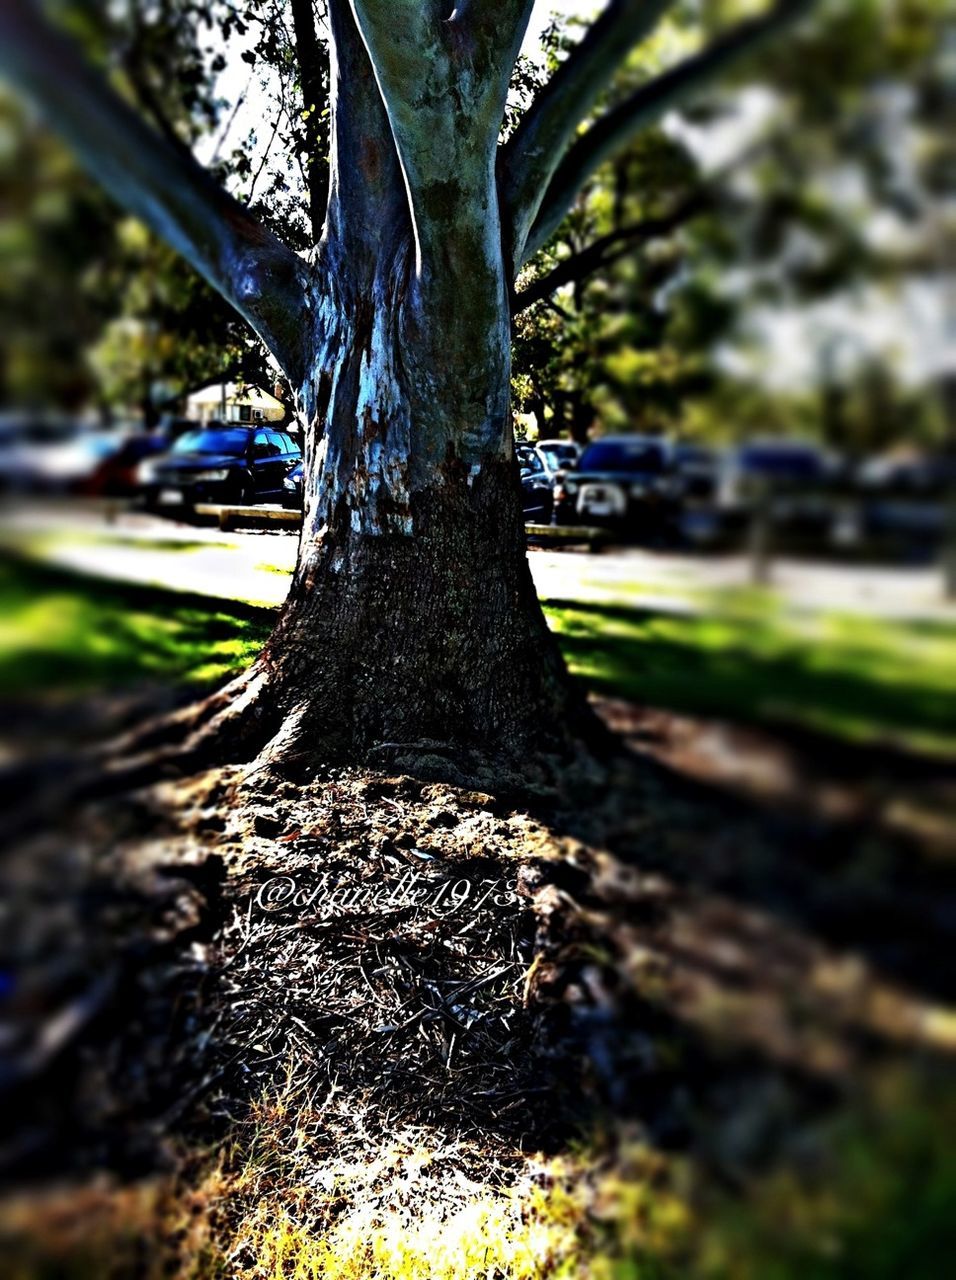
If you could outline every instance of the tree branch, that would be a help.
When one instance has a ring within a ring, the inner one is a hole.
[[[331,123],[329,193],[324,232],[326,247],[342,248],[362,289],[367,286],[378,257],[393,246],[383,242],[394,229],[408,233],[407,202],[391,127],[368,54],[348,0],[328,0],[331,41],[330,80]]]
[[[674,106],[805,14],[813,7],[815,0],[780,0],[770,12],[742,23],[697,55],[688,59],[639,88],[619,106],[600,119],[572,146],[555,172],[527,238],[522,261],[527,261],[551,236],[572,206],[581,187],[600,165],[640,132],[657,122]]]
[[[450,7],[420,0],[351,0],[356,22],[369,53],[410,189],[460,179],[465,186],[479,174],[484,183],[493,160],[511,72],[533,5],[533,0],[503,0],[493,7],[487,0],[461,4],[449,18],[440,16]]]
[[[292,377],[297,379],[304,368],[303,321],[307,284],[304,263],[215,183],[201,166],[148,126],[88,65],[74,43],[44,20],[28,0],[5,0],[0,6],[0,69],[14,86],[35,102],[50,125],[74,151],[82,163],[120,204],[145,221],[219,291],[260,335]]]
[[[713,204],[713,192],[707,188],[701,188],[679,204],[671,213],[658,218],[652,218],[618,228],[593,242],[584,249],[565,258],[550,271],[517,294],[512,312],[515,316],[537,302],[545,300],[559,288],[585,279],[624,256],[638,246],[669,235]]]
[[[446,17],[450,5],[424,0],[350,0],[355,20],[368,52],[400,160],[414,232],[417,276],[455,275],[456,265],[463,271],[478,258],[500,260],[501,242],[494,169],[495,155],[511,72],[533,6],[531,0],[473,0]]]
[[[312,0],[291,0],[291,6],[296,52],[304,110],[307,114],[304,122],[308,151],[306,159],[306,170],[308,177],[309,207],[313,238],[318,242],[324,220],[328,191],[326,169],[318,154],[321,135],[320,122],[322,105],[325,100],[325,85],[328,74],[328,62],[317,36]]]
[[[516,270],[525,257],[524,244],[552,177],[578,127],[628,53],[650,33],[674,0],[612,0],[578,45],[538,94],[499,156],[499,186],[503,215],[513,249]]]

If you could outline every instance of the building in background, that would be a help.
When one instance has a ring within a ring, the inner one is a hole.
[[[273,395],[259,387],[247,384],[240,387],[237,383],[224,383],[207,387],[187,397],[187,418],[198,422],[221,421],[248,423],[267,422],[281,422],[286,415],[284,404]]]

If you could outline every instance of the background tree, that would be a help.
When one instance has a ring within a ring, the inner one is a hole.
[[[689,108],[642,135],[587,182],[570,215],[519,280],[515,334],[516,403],[545,435],[590,428],[679,432],[712,443],[729,443],[757,432],[811,435],[856,454],[902,441],[930,445],[941,440],[941,417],[931,379],[905,367],[914,327],[891,320],[915,290],[939,294],[932,233],[931,158],[940,154],[939,70],[934,55],[942,10],[936,0],[834,0],[819,7],[816,23],[802,33],[800,58],[777,46],[697,96]],[[638,77],[653,74],[661,59],[660,42],[644,43],[616,76],[617,93]],[[783,317],[792,325],[791,345],[807,355],[796,368],[767,341]],[[699,26],[674,10],[669,25],[679,38],[699,38]],[[873,396],[877,366],[887,394]],[[924,155],[923,176],[910,158]]]
[[[127,216],[84,174],[70,154],[9,96],[2,101],[3,123],[0,151],[0,259],[3,265],[0,299],[4,333],[0,403],[75,411],[89,404],[141,415],[149,427],[188,393],[224,379],[252,382],[271,388],[279,373],[255,334],[225,299],[145,225]],[[187,0],[131,0],[123,5],[75,4],[60,6],[87,57],[109,74],[118,91],[139,108],[175,147],[204,151],[213,173],[261,218],[278,226],[297,251],[305,251],[311,242],[307,157],[315,154],[320,225],[328,160],[327,57],[318,39],[321,100],[316,111],[308,108],[289,15],[281,5],[249,13],[231,4],[197,5]],[[234,98],[222,93],[228,43],[243,36],[247,81]],[[268,107],[257,139],[243,129],[241,106],[255,91]]]
[[[538,607],[526,562],[511,439],[510,316],[516,271],[549,240],[596,168],[681,99],[783,30],[810,7],[805,0],[785,0],[720,32],[710,43],[637,86],[579,133],[626,53],[647,37],[670,6],[666,0],[614,0],[541,89],[504,145],[498,148],[510,80],[532,7],[528,0],[461,4],[452,15],[428,0],[335,0],[329,7],[331,47],[331,170],[326,214],[316,251],[301,257],[254,214],[225,193],[174,139],[148,125],[31,5],[12,2],[0,12],[0,53],[7,76],[30,95],[106,189],[186,258],[256,330],[293,383],[306,432],[305,514],[297,573],[276,631],[253,669],[181,721],[187,751],[300,760],[317,754],[380,758],[398,749],[527,760],[528,752],[565,752],[585,720]]]

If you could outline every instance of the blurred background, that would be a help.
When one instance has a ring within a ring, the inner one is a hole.
[[[946,0],[821,0],[811,18],[700,93],[596,174],[567,220],[518,280],[513,351],[513,418],[531,567],[551,627],[599,710],[635,751],[774,820],[864,824],[874,838],[841,873],[861,888],[861,910],[887,910],[903,873],[878,841],[899,841],[922,892],[944,881],[956,852],[956,17]],[[301,434],[291,390],[242,321],[173,252],[109,201],[25,104],[0,90],[0,751],[5,768],[98,739],[215,684],[249,663],[268,634],[294,570],[302,495]],[[249,7],[223,0],[66,0],[49,6],[126,96],[165,134],[193,150],[237,197],[305,254],[326,184],[327,110],[303,96],[284,0]],[[905,1201],[911,1171],[932,1164],[934,1204],[951,1203],[956,1174],[941,1165],[931,1115],[894,1077],[887,1094],[905,1126],[872,1155],[873,1126],[846,1139],[861,1144],[864,1180],[837,1185],[845,1204],[862,1184],[874,1213],[923,1229]],[[628,61],[601,104],[604,108],[761,5],[740,0],[686,1]],[[514,80],[506,133],[600,6],[539,3]],[[926,949],[903,973],[914,988],[953,1001],[953,956],[937,947],[953,916],[933,921]],[[953,1013],[936,1011],[933,1051],[956,1050]],[[868,1262],[867,1276],[901,1274],[886,1243]],[[771,1256],[750,1232],[751,1274],[766,1277]],[[773,1213],[800,1217],[802,1203],[785,1188]],[[825,1243],[831,1219],[807,1210],[809,1230]],[[815,1256],[813,1276],[857,1274]],[[937,1252],[909,1275],[941,1275]],[[723,1249],[737,1249],[739,1224],[729,1218]]]

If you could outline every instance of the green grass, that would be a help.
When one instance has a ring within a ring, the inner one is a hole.
[[[134,1274],[149,1280],[434,1280],[744,1280],[936,1280],[951,1272],[956,1240],[953,1093],[939,1082],[926,1091],[898,1078],[891,1090],[851,1102],[843,1115],[802,1135],[802,1160],[778,1164],[732,1192],[689,1156],[667,1156],[637,1141],[578,1143],[565,1153],[534,1157],[534,1168],[505,1185],[472,1179],[464,1172],[438,1183],[439,1152],[399,1143],[369,1146],[365,1164],[319,1161],[321,1180],[309,1181],[309,1124],[277,1098],[253,1106],[254,1143],[229,1147],[193,1181],[155,1178],[128,1185],[102,1180],[92,1188],[61,1186],[31,1201],[0,1203],[0,1233],[10,1280],[119,1280]]]
[[[594,691],[680,712],[812,730],[845,741],[890,743],[937,754],[956,749],[956,624],[945,622],[900,622],[836,615],[797,615],[781,610],[768,596],[746,594],[713,600],[704,614],[688,615],[616,605],[550,601],[545,610],[573,671]],[[178,592],[161,586],[127,585],[11,558],[0,563],[0,695],[107,688],[143,680],[215,681],[250,662],[270,630],[275,614],[270,608]]]
[[[713,601],[708,612],[692,615],[563,601],[546,601],[545,610],[572,670],[595,691],[685,713],[717,716],[743,721],[796,726],[853,741],[891,743],[942,755],[956,750],[956,623],[893,621],[846,615],[797,615],[785,612],[763,597]]]
[[[274,616],[270,609],[186,594],[159,587],[131,585],[96,579],[17,560],[0,561],[0,696],[12,696],[51,692],[91,691],[153,680],[213,682],[248,664],[270,631]]]

